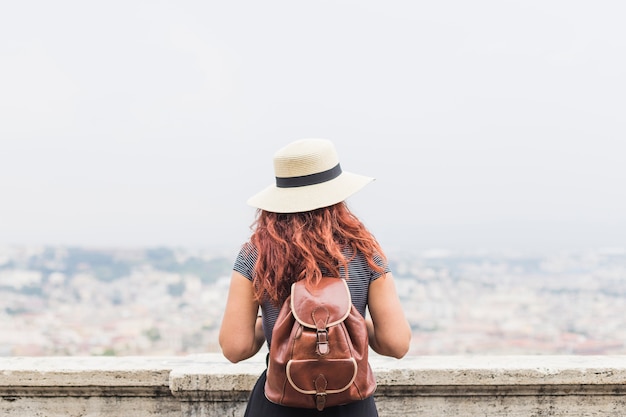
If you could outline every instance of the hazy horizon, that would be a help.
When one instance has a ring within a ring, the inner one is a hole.
[[[272,154],[291,140],[318,136],[335,141],[343,169],[378,178],[348,202],[385,246],[394,250],[439,248],[460,249],[572,250],[605,247],[626,247],[626,164],[622,161],[626,151],[626,55],[626,26],[621,23],[626,5],[618,0],[599,3],[559,1],[494,2],[325,1],[312,3],[281,1],[258,2],[88,2],[11,2],[0,6],[0,244],[38,245],[236,247],[248,237],[255,211],[244,203],[249,196],[273,182]]]

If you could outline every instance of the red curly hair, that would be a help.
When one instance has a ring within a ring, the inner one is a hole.
[[[307,284],[312,286],[320,280],[324,271],[325,276],[339,277],[341,266],[347,280],[348,263],[359,252],[364,255],[370,267],[376,272],[383,273],[385,268],[375,262],[374,257],[378,256],[385,261],[384,255],[378,242],[359,219],[349,210],[344,201],[331,206],[300,213],[275,213],[258,209],[256,219],[252,226],[254,231],[251,237],[251,241],[258,253],[253,279],[255,294],[258,301],[268,300],[278,306],[288,297],[292,283],[301,280],[306,280]],[[344,249],[349,249],[350,259],[345,258]]]

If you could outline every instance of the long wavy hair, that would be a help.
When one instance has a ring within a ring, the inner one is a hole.
[[[277,213],[259,210],[252,226],[253,230],[251,241],[257,251],[258,256],[254,269],[253,283],[256,297],[259,302],[267,300],[278,306],[288,297],[291,283],[305,279],[308,287],[314,286],[324,276],[340,277],[340,267],[344,272],[344,278],[348,279],[348,263],[359,253],[363,254],[369,265],[376,272],[383,273],[385,268],[375,262],[375,255],[385,261],[384,255],[378,242],[365,226],[348,208],[344,201],[331,206],[300,213]]]

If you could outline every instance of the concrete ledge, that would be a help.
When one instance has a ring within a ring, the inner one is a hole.
[[[219,353],[182,357],[88,357],[0,358],[0,416],[14,416],[38,415],[43,416],[107,416],[122,415],[145,416],[241,416],[250,390],[265,366],[265,357],[261,355],[239,364],[229,364]],[[585,416],[597,415],[623,417],[626,413],[626,356],[566,356],[410,357],[399,361],[374,355],[371,360],[379,386],[376,395],[381,416],[409,415],[502,416]]]
[[[130,357],[18,357],[16,358],[0,358],[0,387],[14,386],[37,387],[72,387],[88,385],[93,386],[124,387],[133,386],[168,386],[169,373],[175,364],[167,358]]]
[[[474,386],[531,385],[626,384],[626,356],[504,356],[474,357],[452,356],[445,357],[435,356],[405,358],[400,361],[392,361],[385,358],[377,358],[373,361],[378,380],[383,386],[403,385],[408,381],[412,381],[412,385],[437,386]]]

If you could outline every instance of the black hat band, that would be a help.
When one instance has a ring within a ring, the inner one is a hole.
[[[342,172],[340,164],[337,164],[336,166],[328,170],[321,172],[302,176],[290,177],[276,177],[276,186],[280,188],[290,188],[306,186],[318,184],[329,181],[338,177]]]

